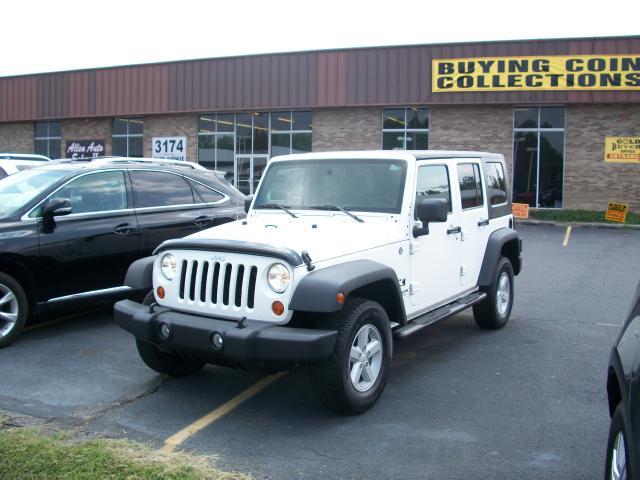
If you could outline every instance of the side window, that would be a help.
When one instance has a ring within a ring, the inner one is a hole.
[[[479,170],[479,165],[474,163],[463,163],[457,165],[458,178],[459,182],[462,209],[475,208],[484,204],[483,198],[480,171]]]
[[[196,191],[200,198],[197,198],[198,201],[201,198],[203,202],[208,203],[212,203],[217,202],[223,199],[224,195],[210,188],[198,183],[194,181],[190,182]]]
[[[182,205],[194,203],[193,191],[190,185],[181,176],[165,172],[147,171],[130,171],[133,188],[133,193],[134,207],[139,208]]]
[[[449,176],[447,167],[444,165],[431,165],[418,168],[416,191],[416,205],[424,198],[440,198],[447,200],[448,210],[451,213],[451,202]]]
[[[489,204],[493,206],[505,203],[507,201],[506,190],[506,183],[503,165],[498,162],[487,162],[485,165],[485,173],[487,188],[487,195],[489,199]]]
[[[73,214],[82,213],[102,212],[108,211],[127,209],[127,197],[123,171],[109,171],[88,174],[73,180],[56,192],[52,197],[61,198],[70,198]]]

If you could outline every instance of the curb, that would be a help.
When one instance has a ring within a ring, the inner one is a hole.
[[[596,228],[617,229],[636,230],[640,230],[640,225],[615,224],[595,222],[565,222],[525,219],[514,219],[514,227],[521,225],[551,226],[560,227],[565,227],[570,226],[575,227]]]

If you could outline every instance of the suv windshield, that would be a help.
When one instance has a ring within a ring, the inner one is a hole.
[[[290,209],[327,209],[331,206],[335,209],[339,207],[352,211],[368,212],[401,213],[406,171],[406,162],[401,160],[375,160],[308,160],[277,162],[270,166],[262,180],[256,200],[253,208],[273,208],[273,205],[282,205]]]
[[[39,170],[33,169],[23,171],[5,178],[0,181],[0,219],[4,219],[10,217],[22,209],[30,202],[49,187],[68,174],[68,172],[61,170]]]

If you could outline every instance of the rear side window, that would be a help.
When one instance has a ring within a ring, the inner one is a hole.
[[[217,202],[223,199],[224,195],[210,188],[198,183],[191,181],[192,185],[203,202],[208,203],[212,203]],[[201,200],[198,197],[197,200]]]
[[[147,171],[130,171],[133,189],[134,208],[140,208],[183,205],[194,204],[193,190],[187,181],[181,176],[165,172]]]
[[[457,169],[459,182],[462,209],[466,209],[478,207],[483,205],[483,198],[480,171],[479,170],[479,165],[475,163],[465,163],[457,165]]]
[[[506,189],[506,183],[503,165],[498,162],[486,162],[484,168],[487,187],[487,195],[489,198],[489,204],[493,206],[503,204],[507,202]]]
[[[447,200],[448,210],[451,213],[451,202],[449,176],[447,167],[443,165],[431,165],[419,167],[418,171],[416,189],[416,206],[422,199],[429,198],[438,198]]]

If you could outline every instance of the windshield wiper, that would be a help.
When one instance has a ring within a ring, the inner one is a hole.
[[[257,208],[262,208],[273,209],[277,208],[281,209],[294,218],[298,218],[298,216],[293,213],[290,209],[291,208],[290,206],[274,203],[267,203],[269,204],[258,205]]]
[[[364,223],[364,220],[350,212],[342,207],[333,205],[328,205],[325,204],[321,205],[311,206],[308,208],[313,209],[327,210],[336,211],[340,211],[344,213],[355,220],[360,223]]]

